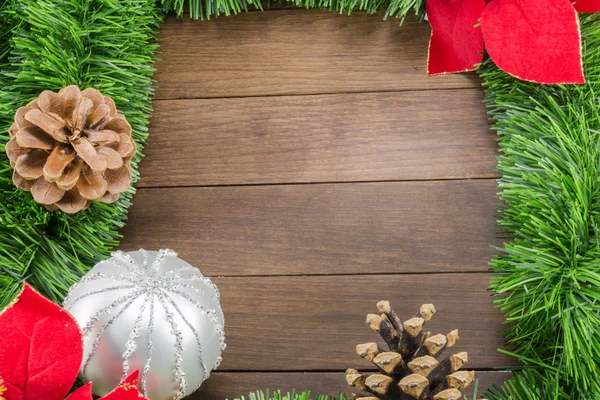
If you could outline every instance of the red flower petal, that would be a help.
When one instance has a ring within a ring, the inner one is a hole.
[[[68,396],[66,400],[91,400],[93,399],[92,394],[92,384],[88,383],[77,390],[70,395]]]
[[[574,6],[577,12],[588,13],[600,12],[600,0],[576,0],[578,1],[574,2]]]
[[[483,58],[484,44],[480,27],[476,27],[487,0],[428,0],[426,4],[427,16],[432,28],[429,50],[428,71],[429,75],[467,71],[474,70]]]
[[[484,10],[481,20],[483,36],[488,53],[497,66],[509,74],[524,80],[547,84],[580,84],[585,83],[582,60],[581,35],[577,13],[569,0],[493,0]]]
[[[71,388],[76,378],[82,359],[83,345],[80,330],[75,320],[64,310],[39,294],[25,283],[22,291],[12,304],[0,314],[0,326],[2,331],[0,343],[0,374],[8,390],[4,396],[7,400],[62,400]]]
[[[148,400],[139,392],[138,387],[138,381],[139,371],[136,371],[130,375],[122,382],[109,394],[102,398],[102,400],[138,400],[143,399]]]

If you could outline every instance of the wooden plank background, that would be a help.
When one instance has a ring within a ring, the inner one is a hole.
[[[156,78],[159,84],[142,173],[121,248],[125,250],[171,248],[215,280],[222,293],[228,343],[222,367],[191,399],[235,398],[257,389],[305,389],[333,394],[346,390],[343,371],[348,368],[373,369],[355,354],[354,345],[376,338],[363,321],[378,300],[388,299],[403,316],[411,316],[421,303],[434,302],[438,311],[429,328],[436,333],[458,328],[461,338],[457,350],[469,351],[470,367],[477,370],[481,390],[506,379],[509,373],[495,370],[515,363],[495,350],[503,345],[501,313],[492,307],[487,263],[501,241],[495,224],[497,143],[486,116],[482,90],[474,74],[425,77],[429,26],[408,22],[404,25],[355,12],[351,17],[321,11],[284,8],[265,12],[255,12],[203,22],[168,17],[161,32],[161,57]]]

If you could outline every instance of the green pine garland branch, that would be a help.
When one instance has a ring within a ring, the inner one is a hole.
[[[541,371],[534,369],[526,369],[514,376],[506,382],[502,387],[494,386],[487,391],[485,395],[485,399],[490,400],[540,400],[563,399],[582,399],[577,391],[568,393],[568,388],[562,387],[560,381],[552,379],[552,377],[546,375]]]
[[[11,48],[11,41],[15,31],[19,26],[21,22],[16,13],[13,0],[0,0],[0,66],[4,66],[7,62],[8,54]]]
[[[133,189],[112,205],[94,203],[88,211],[73,215],[48,211],[33,201],[30,194],[15,188],[11,180],[12,171],[4,151],[4,146],[8,139],[7,131],[17,108],[26,104],[44,90],[57,90],[70,84],[76,84],[83,88],[94,87],[112,98],[131,123],[139,151],[132,164],[136,170],[146,138],[153,93],[153,65],[156,49],[155,34],[163,16],[154,0],[4,0],[2,11],[1,34],[4,59],[0,81],[0,308],[12,298],[24,278],[54,301],[60,302],[69,287],[74,283],[95,263],[107,257],[120,238],[118,231],[125,223]]]
[[[294,390],[291,392],[283,393],[279,390],[271,392],[268,388],[266,391],[257,391],[249,394],[248,399],[251,400],[346,400],[345,394],[341,394],[337,397],[334,397],[317,393],[314,397],[311,395],[311,391],[305,390],[301,392],[297,392]],[[242,397],[234,400],[247,400],[243,395]]]
[[[280,390],[272,391],[268,389],[265,391],[258,391],[250,393],[247,400],[347,400],[346,394],[342,393],[335,397],[318,393],[313,397],[310,390],[306,390],[299,392],[295,390],[283,394]],[[473,400],[477,399],[478,387],[478,380],[474,382]],[[247,399],[243,396],[234,400],[245,400]],[[464,396],[464,400],[468,400],[466,396]],[[500,399],[489,399],[492,400],[502,400]]]
[[[506,337],[514,355],[526,366],[539,369],[524,376],[517,376],[492,399],[600,399],[600,14],[581,16],[584,50],[584,61],[587,85],[550,86],[528,83],[510,77],[487,61],[480,71],[486,91],[486,101],[500,137],[499,170],[503,173],[499,183],[500,195],[505,206],[500,209],[499,224],[514,237],[492,262],[493,271],[492,288],[497,293],[496,304],[503,311],[507,321]]]
[[[351,14],[356,11],[363,11],[369,14],[380,14],[385,18],[398,18],[402,21],[411,13],[415,13],[419,21],[423,21],[425,14],[425,0],[278,0],[279,3],[288,3],[299,7],[323,9],[339,13]],[[173,12],[180,17],[189,11],[189,16],[194,19],[209,19],[213,16],[229,15],[251,10],[261,10],[265,8],[260,0],[161,0],[165,12]],[[270,5],[269,1],[266,6]]]

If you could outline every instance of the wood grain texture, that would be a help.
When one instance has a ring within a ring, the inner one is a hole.
[[[429,25],[407,21],[402,27],[397,20],[383,21],[381,16],[366,16],[360,12],[347,16],[320,10],[293,9],[248,13],[201,22],[184,18],[179,20],[172,16],[166,19],[160,34],[161,45],[156,77],[159,84],[158,99],[225,97],[377,91],[392,91],[418,89],[477,87],[481,84],[475,74],[463,74],[426,77],[426,64],[430,31]]]
[[[248,400],[248,393],[258,390],[278,389],[285,393],[294,389],[301,390],[308,389],[314,394],[318,392],[331,395],[342,393],[351,394],[352,390],[345,384],[345,373],[341,372],[297,373],[237,373],[217,372],[212,374],[210,379],[204,383],[198,392],[190,396],[189,400],[218,400],[239,398],[244,395]],[[479,380],[478,391],[478,399],[488,387],[494,384],[500,385],[511,376],[510,372],[500,371],[494,372],[478,371],[475,378]],[[471,400],[473,392],[473,385],[463,392]]]
[[[204,22],[168,17],[161,32],[161,56],[156,77],[159,85],[140,182],[120,249],[171,247],[213,279],[222,292],[228,346],[222,367],[191,399],[230,399],[260,388],[306,388],[331,393],[347,391],[342,370],[351,367],[368,370],[373,367],[354,353],[356,344],[378,339],[363,322],[378,300],[388,299],[403,318],[413,315],[421,303],[433,302],[439,311],[427,329],[442,334],[458,327],[461,339],[454,351],[469,351],[470,368],[488,369],[515,364],[496,351],[502,344],[502,314],[493,308],[486,265],[493,252],[488,244],[500,244],[495,233],[496,184],[492,179],[463,180],[497,177],[495,135],[489,129],[480,83],[474,74],[425,77],[429,25],[408,22],[400,28],[397,22],[357,13],[349,17],[318,10],[283,9],[270,12],[256,12]],[[482,389],[506,379],[507,372],[478,372]]]
[[[136,196],[120,248],[127,251],[141,248],[176,248],[182,257],[209,275],[277,275],[440,272],[486,271],[488,262],[494,252],[490,244],[501,245],[496,236],[494,214],[497,202],[495,181],[489,180],[461,181],[261,186],[237,187],[141,189]]]
[[[469,368],[481,369],[505,366],[511,363],[496,350],[504,344],[499,330],[502,326],[503,317],[499,310],[495,310],[488,290],[489,276],[484,273],[469,274],[445,274],[291,277],[226,277],[213,279],[221,291],[222,304],[226,317],[225,331],[228,345],[221,370],[248,371],[320,371],[371,368],[371,364],[355,355],[356,344],[377,340],[376,336],[365,323],[366,314],[376,312],[376,302],[383,299],[389,300],[403,319],[412,316],[422,303],[434,302],[438,312],[426,328],[434,334],[447,333],[456,328],[460,333],[460,341],[452,350],[469,352]]]
[[[151,122],[149,143],[145,151],[146,159],[141,165],[141,187],[287,183],[446,179],[495,177],[497,146],[494,133],[490,129],[480,90],[450,90],[415,92],[203,100],[157,101]]]

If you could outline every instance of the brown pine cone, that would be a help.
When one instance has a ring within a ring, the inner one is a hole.
[[[447,335],[431,335],[423,330],[425,323],[431,320],[436,311],[432,304],[424,304],[412,319],[402,321],[391,307],[389,301],[380,301],[377,306],[382,315],[370,314],[366,317],[370,328],[381,336],[389,347],[389,351],[380,348],[376,342],[359,344],[356,349],[358,354],[376,366],[380,372],[372,375],[361,374],[357,369],[347,369],[346,374],[347,384],[367,393],[363,395],[355,395],[355,400],[459,400],[463,398],[461,391],[474,382],[474,371],[464,371],[460,369],[468,362],[468,355],[464,352],[456,353],[444,359],[440,357],[446,350],[454,346],[458,340],[458,331],[454,330]]]
[[[132,138],[132,128],[123,115],[118,112],[112,99],[91,88],[81,91],[77,86],[71,85],[60,90],[58,94],[51,91],[43,91],[38,98],[16,112],[14,124],[9,129],[10,139],[6,146],[6,151],[13,169],[13,181],[16,186],[32,193],[34,200],[51,210],[60,209],[67,213],[75,213],[88,208],[92,200],[108,203],[114,203],[122,192],[127,191],[131,183],[131,168],[130,161],[137,149]]]

